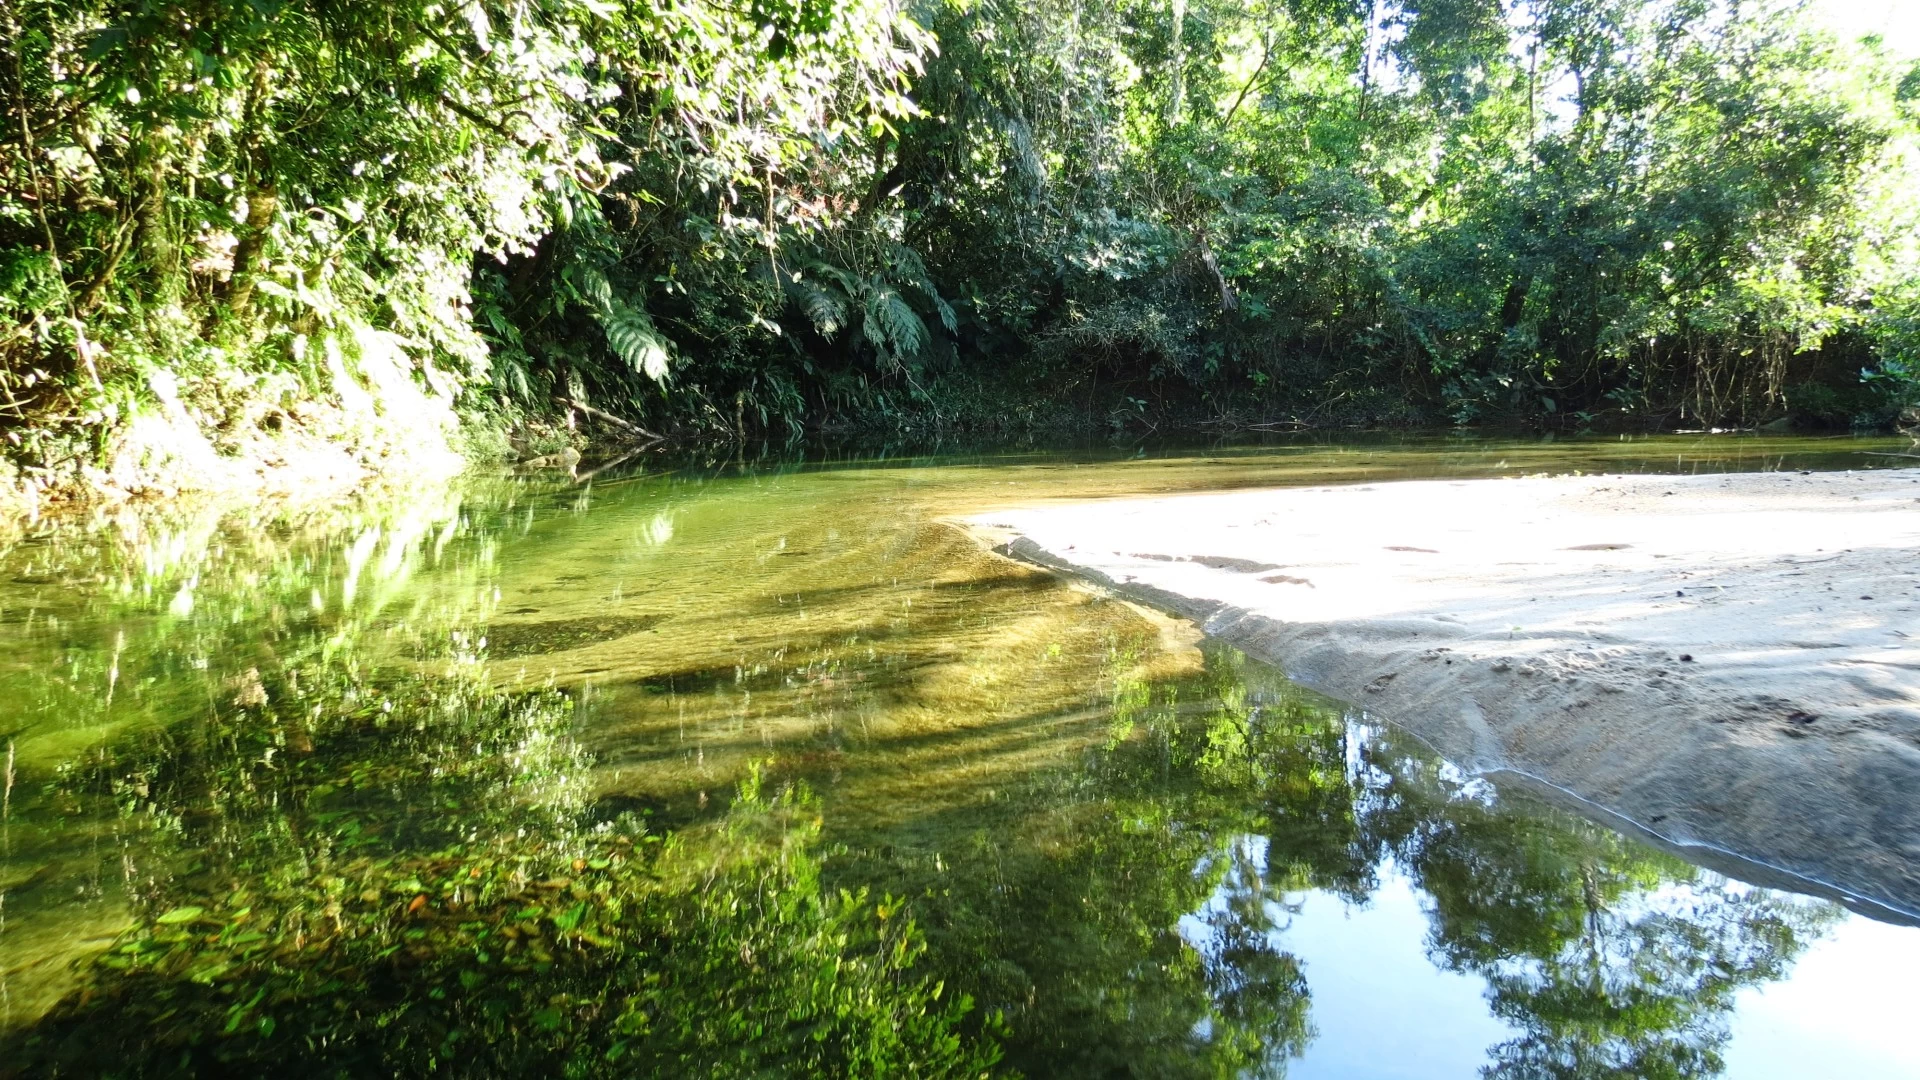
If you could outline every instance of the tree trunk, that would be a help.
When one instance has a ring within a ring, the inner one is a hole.
[[[249,171],[248,210],[245,227],[236,244],[227,292],[228,308],[234,315],[244,315],[250,308],[257,266],[278,204],[277,186],[266,155],[262,151],[262,133],[270,88],[270,70],[264,62],[254,66],[251,91],[244,109],[241,128],[246,134]]]
[[[177,252],[168,228],[167,213],[167,162],[164,150],[157,139],[148,139],[142,149],[140,165],[140,201],[136,214],[136,246],[147,266],[163,281],[172,277],[177,269]]]
[[[278,206],[277,190],[270,181],[249,193],[246,227],[234,250],[232,274],[229,283],[228,309],[236,315],[243,315],[249,310],[259,258],[264,249],[268,233]]]
[[[1523,274],[1515,278],[1510,284],[1504,299],[1501,314],[1502,331],[1509,331],[1518,326],[1524,314],[1525,304],[1531,287],[1531,274]]]
[[[1220,296],[1221,311],[1230,313],[1238,310],[1237,294],[1220,269],[1215,253],[1202,240],[1200,252],[1202,264],[1210,273],[1217,284]]]
[[[1185,106],[1185,74],[1184,25],[1186,9],[1186,0],[1172,0],[1171,87],[1169,110],[1167,121],[1169,126],[1176,126],[1180,123]]]

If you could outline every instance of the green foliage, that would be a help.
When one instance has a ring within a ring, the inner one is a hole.
[[[1911,198],[1914,131],[1890,64],[1809,32],[1784,10],[1629,0],[1601,4],[1438,2],[1349,6],[1234,2],[1171,6],[1121,3],[1102,8],[955,6],[930,18],[942,47],[916,91],[929,118],[906,123],[885,181],[902,194],[891,208],[946,294],[966,296],[991,328],[1033,345],[1061,382],[1105,384],[1114,395],[1211,400],[1230,412],[1260,412],[1277,402],[1323,414],[1388,390],[1436,414],[1464,420],[1611,415],[1643,422],[1737,422],[1779,413],[1787,381],[1852,379],[1819,353],[1830,341],[1871,367],[1857,330],[1887,325],[1883,306],[1913,279]]]
[[[0,263],[0,315],[24,321],[43,319],[58,308],[65,299],[65,289],[54,260],[46,253],[13,248],[5,254]]]
[[[589,125],[601,158],[615,165],[604,183],[569,200],[562,224],[535,251],[477,275],[476,302],[497,357],[495,378],[529,402],[553,392],[627,414],[714,431],[731,431],[750,408],[759,427],[797,424],[807,409],[796,388],[820,383],[830,365],[799,350],[792,336],[818,331],[832,338],[869,309],[870,294],[885,283],[839,282],[820,273],[830,246],[852,236],[861,250],[873,248],[873,236],[850,228],[868,135],[914,112],[905,92],[930,41],[892,4],[870,1],[844,5],[675,5],[651,11],[645,24],[653,37],[606,67],[618,93]],[[896,306],[880,301],[868,351],[850,360],[893,371],[914,328]],[[864,280],[885,263],[881,259],[850,270]],[[788,293],[813,290],[812,306]],[[670,366],[676,375],[672,388],[660,385]],[[770,37],[764,18],[779,22]]]
[[[1920,269],[1920,117],[1913,73],[1870,44],[1836,42],[1808,28],[1791,5],[1720,0],[1369,0],[1115,0],[1109,4],[763,0],[749,4],[556,1],[344,7],[297,0],[181,6],[118,0],[6,0],[0,90],[18,121],[0,132],[0,423],[21,463],[109,466],[136,419],[173,407],[149,376],[169,373],[193,425],[229,433],[276,422],[344,439],[299,403],[351,404],[394,381],[312,358],[378,332],[396,368],[440,404],[538,414],[564,401],[689,434],[741,435],[865,421],[950,420],[986,392],[1096,418],[1129,399],[1226,423],[1286,416],[1747,424],[1782,413],[1789,383],[1849,392],[1864,369],[1880,409],[1914,397],[1912,294]]]
[[[266,436],[300,425],[321,438],[355,439],[324,406],[355,412],[369,395],[388,416],[395,446],[440,444],[446,426],[440,418],[461,385],[485,376],[488,356],[467,312],[471,258],[527,250],[550,228],[555,193],[595,182],[607,171],[577,121],[607,94],[589,40],[610,29],[599,5],[582,3],[348,6],[294,2],[173,5],[107,0],[76,0],[0,7],[7,54],[0,78],[12,119],[0,143],[0,257],[13,265],[24,250],[53,265],[62,285],[59,305],[14,313],[0,347],[0,381],[26,389],[25,431],[80,443],[79,463],[113,466],[117,439],[140,413],[174,408],[147,376],[163,370],[201,432],[244,429]],[[371,332],[382,336],[381,371],[356,370],[352,357],[318,364],[320,354],[360,353]],[[439,405],[423,410],[397,382],[414,383]]]

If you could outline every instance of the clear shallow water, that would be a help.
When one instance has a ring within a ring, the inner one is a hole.
[[[86,966],[128,926],[338,865],[362,848],[389,860],[520,822],[500,809],[586,824],[628,813],[722,851],[721,811],[750,772],[817,791],[819,869],[827,886],[903,896],[929,947],[916,966],[1005,1016],[1006,1064],[1033,1075],[1632,1076],[1920,1075],[1920,1053],[1887,1034],[1912,971],[1920,931],[1868,921],[1824,901],[1743,886],[1531,798],[1468,778],[1382,724],[1230,652],[1200,646],[1189,629],[985,553],[944,519],[1013,502],[1293,483],[1527,472],[1857,467],[1898,462],[1859,453],[1901,446],[1845,440],[1674,439],[1543,443],[1421,440],[1140,454],[1017,454],[603,474],[588,484],[508,479],[356,507],[302,522],[147,519],[136,528],[49,536],[6,554],[0,600],[0,731],[14,755],[0,867],[0,1005],[28,1039],[62,997],[79,1031],[129,1018],[70,1008],[105,976]],[[488,699],[556,686],[576,703],[565,753],[548,748],[546,729],[447,726],[444,698],[394,687],[449,679]],[[352,920],[354,892],[316,895],[317,919]],[[489,755],[514,764],[448,785],[444,776]],[[214,966],[183,958],[178,976],[191,981]],[[346,714],[373,718],[367,728],[328,727]],[[239,978],[234,962],[196,986]]]

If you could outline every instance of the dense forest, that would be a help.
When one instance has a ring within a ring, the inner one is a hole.
[[[327,0],[1,0],[0,417],[10,483],[47,488],[84,476],[138,490],[223,459],[284,456],[302,444],[346,446],[367,461],[441,444],[499,451],[545,425],[557,437],[787,438],[801,432],[1163,432],[1348,424],[1530,424],[1553,429],[1885,424],[1920,391],[1920,67],[1814,30],[1796,6],[1753,0],[710,0],[490,0],[364,4]]]

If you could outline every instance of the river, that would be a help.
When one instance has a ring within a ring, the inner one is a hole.
[[[452,488],[375,496],[315,514],[142,512],[43,528],[0,556],[0,730],[7,756],[0,862],[0,1070],[157,1076],[241,1062],[355,1045],[345,1062],[446,1071],[482,1031],[511,1032],[527,1061],[640,994],[593,1051],[605,1066],[678,1038],[685,1063],[719,1051],[662,1019],[725,1002],[747,1017],[788,969],[741,936],[675,980],[646,978],[682,962],[620,907],[685,911],[696,936],[734,925],[701,905],[763,894],[724,876],[730,859],[819,903],[766,940],[838,927],[851,957],[901,948],[887,979],[973,1006],[953,1026],[1028,1076],[1710,1077],[1920,1076],[1898,988],[1920,964],[1920,928],[1698,866],[1543,797],[1467,774],[1364,709],[1321,697],[1179,623],[987,552],[951,519],[1010,504],[1245,487],[1572,472],[1870,468],[1905,441],[1707,436],[1533,440],[1435,437],[1276,440],[1266,445],[627,463],[588,477],[473,475]],[[447,995],[482,1000],[512,979],[539,988],[523,1026],[514,1005],[455,1018]],[[348,998],[385,1001],[386,1019],[363,1026]],[[412,1058],[373,1035],[441,1040]],[[770,1060],[814,1068],[803,1039]],[[784,1047],[757,1018],[740,1031]]]

